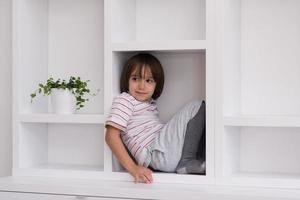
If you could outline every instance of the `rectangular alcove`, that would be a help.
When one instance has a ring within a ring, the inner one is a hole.
[[[224,3],[224,41],[223,50],[224,54],[223,59],[223,108],[225,116],[246,115],[273,115],[300,116],[300,82],[298,75],[300,72],[300,60],[299,56],[300,48],[297,41],[300,41],[300,22],[297,20],[300,16],[300,2],[296,0],[285,2],[278,0],[256,0],[252,1],[242,0],[226,0]]]
[[[188,0],[184,1],[178,0],[157,0],[153,1],[141,0],[111,0],[111,36],[112,42],[158,41],[179,40],[205,40],[206,30],[206,4],[205,0]]]
[[[263,127],[225,127],[225,145],[224,160],[226,160],[225,171],[226,175],[241,176],[274,177],[287,177],[300,178],[300,163],[298,158],[300,154],[300,149],[298,144],[300,140],[299,128],[285,128]]]
[[[20,113],[45,113],[49,112],[47,98],[38,97],[32,105],[30,102],[30,94],[37,88],[39,83],[44,83],[48,77],[67,79],[71,76],[79,76],[85,80],[90,80],[90,87],[93,91],[100,90],[100,95],[90,98],[90,102],[82,109],[81,113],[103,113],[103,76],[104,54],[104,18],[103,13],[104,5],[104,0],[76,0],[72,1],[64,0],[59,1],[57,0],[15,0],[15,7],[14,42],[15,76],[18,89],[15,94],[18,101],[18,109]]]
[[[125,63],[130,57],[139,53],[150,53],[159,59],[163,67],[165,75],[165,83],[163,93],[157,100],[159,113],[161,121],[164,123],[168,122],[176,112],[186,104],[193,100],[206,100],[206,55],[205,50],[191,51],[168,51],[150,51],[120,52],[113,52],[112,58],[113,60],[112,64],[113,68],[113,81],[112,85],[113,91],[113,96],[120,94],[119,80],[120,78],[122,69]],[[126,171],[122,168],[115,158],[112,160],[113,164],[113,171],[118,172],[122,172]]]
[[[21,133],[17,136],[16,141],[18,146],[18,150],[15,154],[14,170],[16,174],[27,175],[41,175],[46,176],[50,175],[59,176],[64,176],[72,171],[75,176],[82,173],[97,172],[102,172],[104,164],[104,154],[103,147],[104,143],[103,138],[103,125],[72,124],[28,123],[22,123],[19,127]]]

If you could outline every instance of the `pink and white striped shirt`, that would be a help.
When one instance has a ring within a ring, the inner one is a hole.
[[[153,99],[149,102],[141,102],[135,99],[134,97],[127,93],[124,92],[118,96],[114,98],[111,110],[106,122],[106,125],[110,125],[121,130],[122,139],[124,143],[134,158],[135,158],[139,165],[143,165],[148,153],[146,148],[152,144],[157,134],[159,134],[163,126],[158,117],[158,112],[156,103]]]

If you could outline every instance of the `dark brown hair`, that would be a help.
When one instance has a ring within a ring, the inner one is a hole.
[[[150,54],[146,53],[141,53],[131,57],[125,64],[122,71],[120,83],[120,88],[121,92],[128,92],[129,90],[129,82],[130,76],[136,69],[142,78],[142,69],[148,66],[151,71],[153,78],[156,83],[156,87],[154,92],[152,96],[153,99],[157,99],[161,94],[163,89],[164,83],[164,72],[162,66],[160,62],[157,58]]]

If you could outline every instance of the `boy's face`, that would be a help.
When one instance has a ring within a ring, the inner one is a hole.
[[[156,83],[153,78],[152,75],[151,71],[149,67],[143,67],[140,74],[139,71],[137,69],[132,72],[129,79],[129,94],[139,101],[143,102],[148,101],[151,99],[156,87]]]

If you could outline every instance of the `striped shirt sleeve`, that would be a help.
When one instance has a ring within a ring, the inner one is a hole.
[[[106,122],[106,126],[109,125],[114,127],[123,131],[125,131],[128,124],[130,118],[131,118],[133,111],[133,104],[129,96],[123,95],[121,94],[113,100],[112,106]]]

